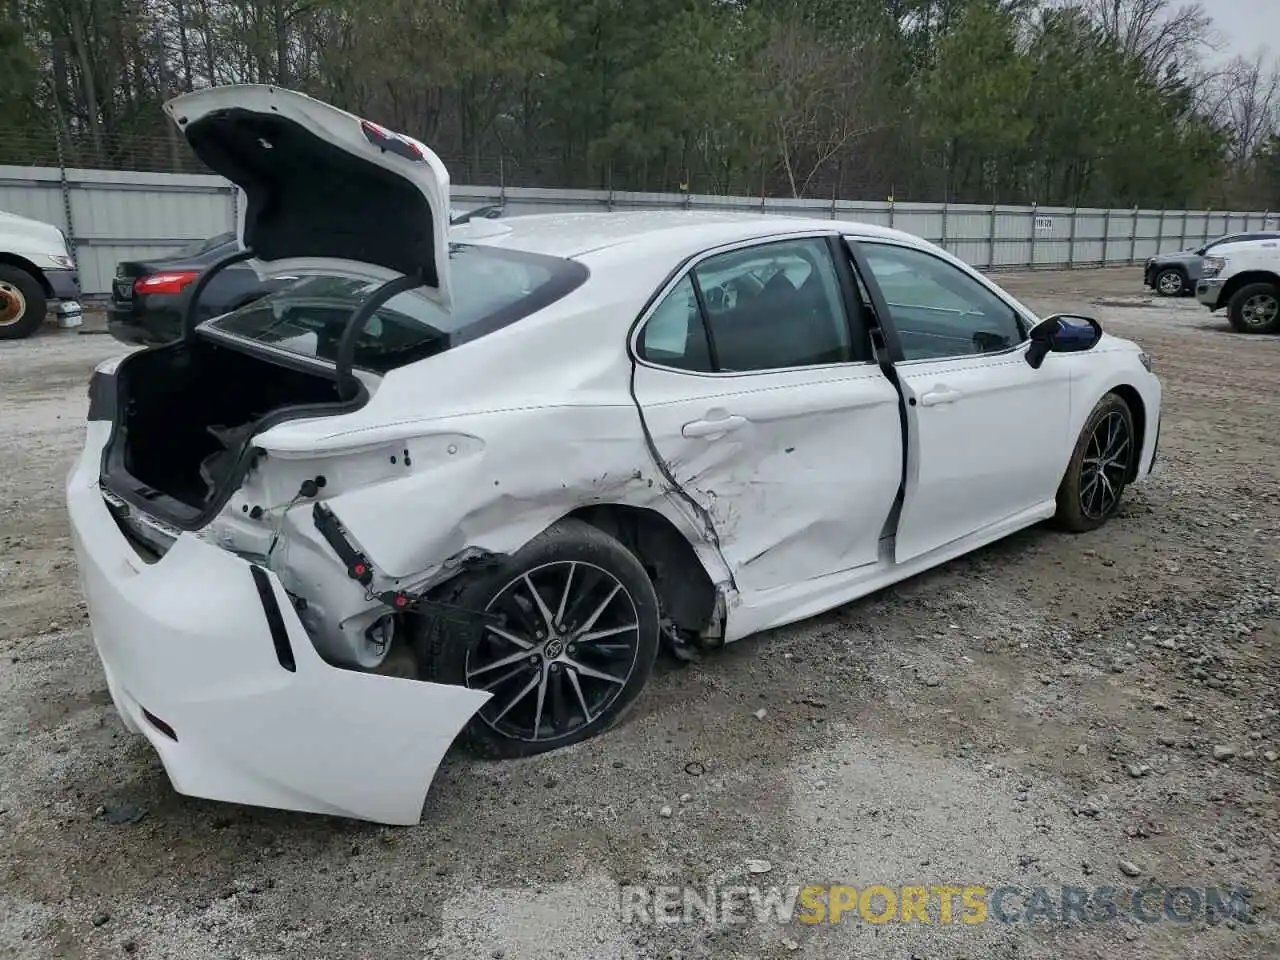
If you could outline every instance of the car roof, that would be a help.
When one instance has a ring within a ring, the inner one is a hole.
[[[919,246],[932,246],[918,237],[879,225],[828,219],[707,211],[629,211],[621,212],[583,212],[519,215],[457,228],[450,237],[458,242],[506,247],[527,252],[577,259],[605,250],[616,252],[619,247],[634,249],[660,247],[665,253],[686,256],[712,247],[758,237],[792,233],[841,230],[860,236],[893,239]]]

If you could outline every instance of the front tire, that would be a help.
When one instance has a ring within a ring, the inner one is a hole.
[[[8,265],[0,265],[0,340],[11,340],[22,339],[32,334],[43,321],[47,312],[47,300],[39,281],[23,269]]]
[[[581,520],[562,519],[492,568],[460,575],[435,599],[466,611],[491,614],[492,619],[446,611],[438,617],[430,612],[413,624],[412,639],[420,679],[489,690],[494,695],[472,719],[462,734],[474,753],[499,758],[531,756],[585,740],[612,726],[629,708],[649,680],[659,647],[658,601],[652,584],[640,561],[616,539]]]
[[[1132,463],[1138,454],[1132,411],[1122,398],[1113,393],[1103,397],[1094,408],[1082,429],[1057,495],[1056,525],[1070,532],[1087,532],[1102,526],[1118,511],[1124,489],[1132,472]]]
[[[1171,268],[1160,271],[1155,278],[1155,288],[1161,296],[1171,297],[1182,296],[1187,292],[1187,286],[1186,279],[1182,271],[1175,268]]]
[[[1280,287],[1268,282],[1245,285],[1231,297],[1228,307],[1228,317],[1232,327],[1240,333],[1264,333],[1268,334],[1280,332]]]

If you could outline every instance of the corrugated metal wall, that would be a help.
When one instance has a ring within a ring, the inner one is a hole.
[[[1094,266],[1139,263],[1157,252],[1187,248],[1228,232],[1280,227],[1276,216],[1267,212],[1161,211],[806,200],[523,188],[485,188],[454,185],[452,202],[461,209],[503,201],[507,215],[572,211],[667,209],[720,210],[852,220],[891,226],[924,237],[979,268]],[[178,247],[234,228],[238,195],[226,181],[214,176],[81,170],[0,166],[0,209],[58,225],[71,239],[86,295],[106,294],[118,260],[162,256]]]

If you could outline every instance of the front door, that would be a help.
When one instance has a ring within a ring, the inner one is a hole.
[[[636,335],[635,397],[659,459],[712,532],[742,594],[751,594],[876,562],[880,536],[893,505],[901,480],[902,444],[897,391],[866,354],[866,338],[845,313],[845,284],[829,238],[814,237],[755,243],[708,256],[671,284]]]
[[[907,399],[908,457],[905,493],[896,533],[895,561],[904,562],[1053,500],[1065,469],[1064,450],[1069,450],[1070,366],[1065,357],[1051,354],[1038,370],[1026,363],[1026,322],[1013,306],[973,273],[927,251],[891,243],[862,240],[857,245],[883,298],[896,343],[895,367]]]

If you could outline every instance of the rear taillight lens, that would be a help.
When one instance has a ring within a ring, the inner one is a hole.
[[[189,271],[161,273],[139,278],[134,283],[134,294],[179,294],[199,276],[199,272]]]

